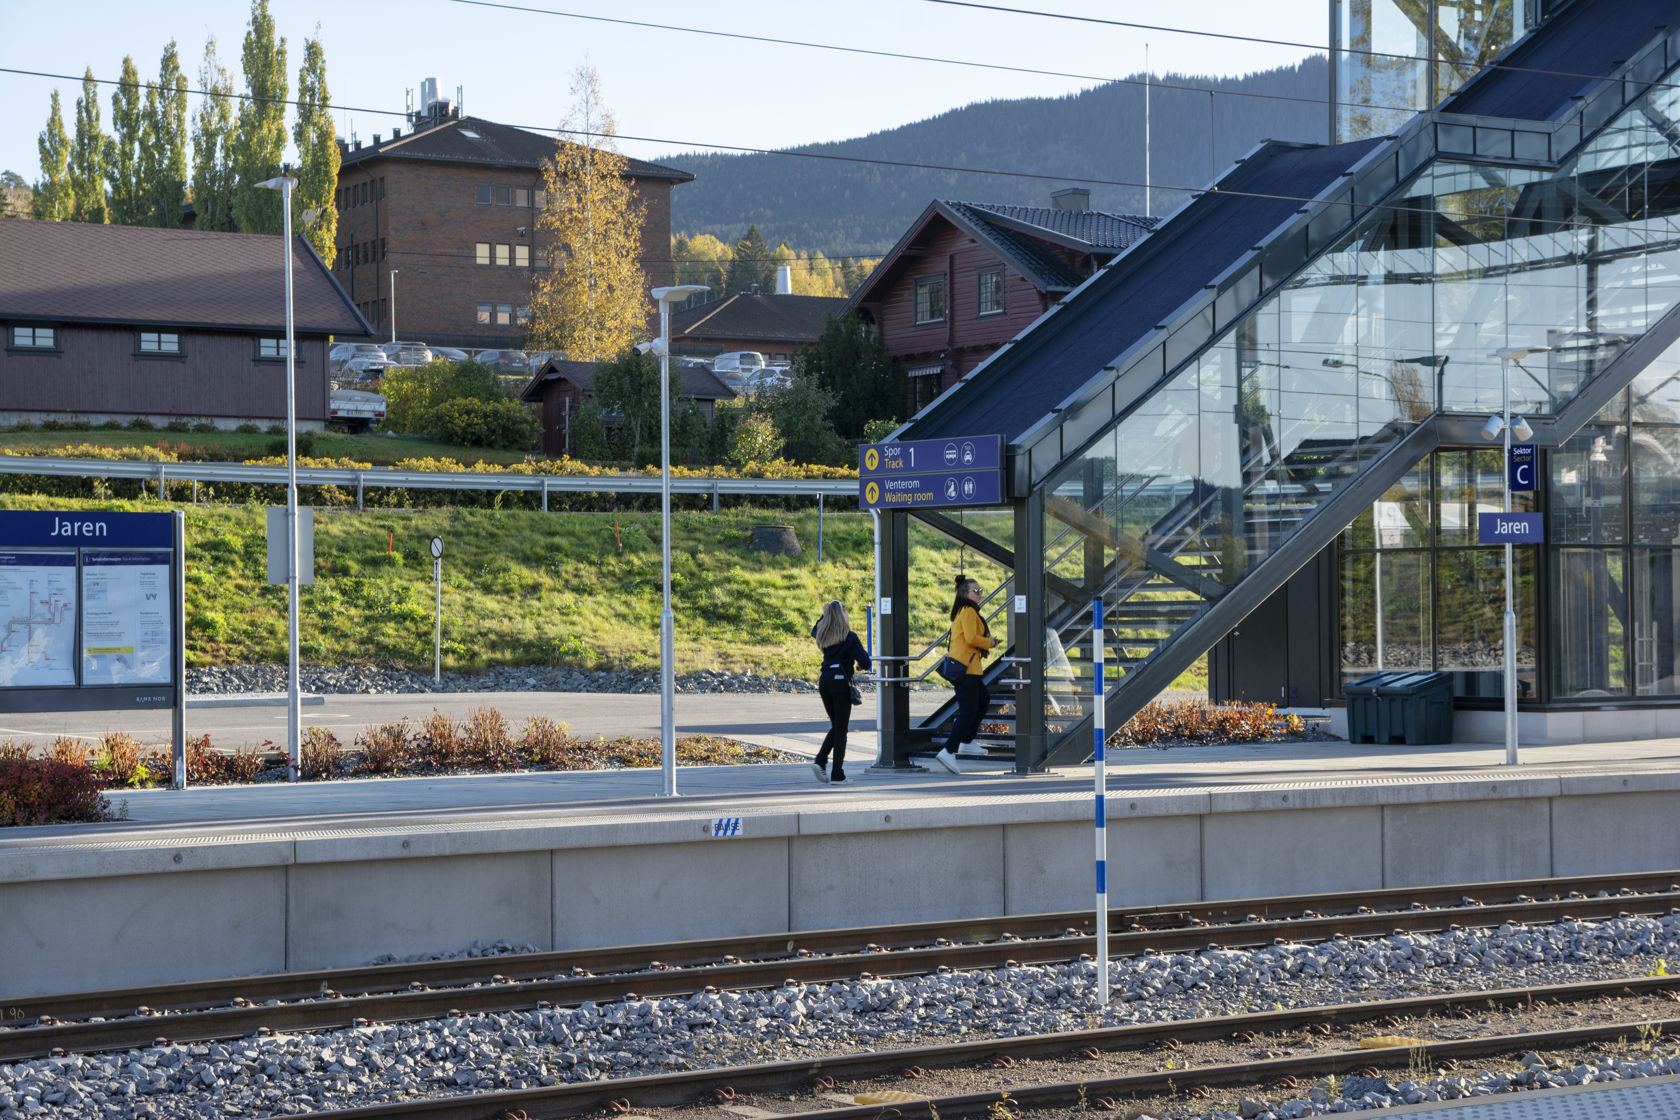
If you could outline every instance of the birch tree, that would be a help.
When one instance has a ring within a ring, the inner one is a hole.
[[[553,156],[542,165],[549,204],[537,221],[541,237],[538,251],[547,254],[551,267],[541,274],[532,301],[531,346],[561,351],[570,359],[597,361],[611,358],[646,335],[651,306],[641,265],[640,233],[644,207],[635,195],[628,173],[628,160],[617,150],[614,119],[602,103],[597,72],[587,65],[576,70],[570,91],[573,101]]]

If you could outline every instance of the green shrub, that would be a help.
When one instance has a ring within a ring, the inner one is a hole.
[[[53,759],[15,757],[0,755],[0,826],[24,826],[77,821],[102,821],[111,819],[109,802],[100,791],[98,777],[83,766]]]
[[[191,432],[206,433],[216,432],[218,429],[214,423],[206,421],[200,421],[192,424],[190,428]]]
[[[150,431],[155,430],[156,426],[151,420],[143,416],[136,416],[131,419],[127,426],[129,430],[142,431]]]
[[[168,421],[165,425],[166,431],[183,433],[193,430],[193,426],[186,420],[182,418],[175,418]]]
[[[252,422],[245,422],[236,426],[235,431],[242,434],[257,434],[261,430],[258,425]]]
[[[13,431],[23,432],[34,431],[38,429],[39,425],[32,421],[23,420],[17,423],[14,427]]]
[[[48,419],[41,422],[41,429],[48,431],[86,431],[91,429],[91,424],[85,420],[72,419],[68,420]]]
[[[122,430],[124,426],[121,421],[112,418],[100,423],[99,428],[103,430]]]
[[[540,424],[525,405],[511,400],[485,401],[473,398],[452,398],[434,407],[425,420],[427,432],[434,439],[463,446],[486,447],[507,450],[530,450],[535,448],[540,431]]]

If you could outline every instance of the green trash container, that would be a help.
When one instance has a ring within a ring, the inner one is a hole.
[[[1396,678],[1408,675],[1400,673],[1378,673],[1347,683],[1343,690],[1347,700],[1348,724],[1348,739],[1350,743],[1381,743],[1387,741],[1378,692],[1379,687]]]
[[[1451,674],[1444,672],[1393,674],[1375,687],[1381,738],[1375,741],[1411,745],[1445,744],[1452,741],[1453,717],[1453,687]]]

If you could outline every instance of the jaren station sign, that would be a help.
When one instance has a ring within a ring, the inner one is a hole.
[[[1000,434],[874,444],[860,448],[860,507],[866,509],[929,509],[1002,504],[1003,489],[1003,448]]]

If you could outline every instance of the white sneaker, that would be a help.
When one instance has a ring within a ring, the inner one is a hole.
[[[960,773],[955,757],[948,748],[935,755],[935,761],[940,765],[950,772],[954,774]]]
[[[811,767],[817,780],[822,783],[828,783],[831,781],[830,776],[825,768],[820,764],[813,762]]]
[[[958,757],[967,758],[988,758],[989,754],[985,747],[975,742],[967,742],[960,745],[958,749]]]

